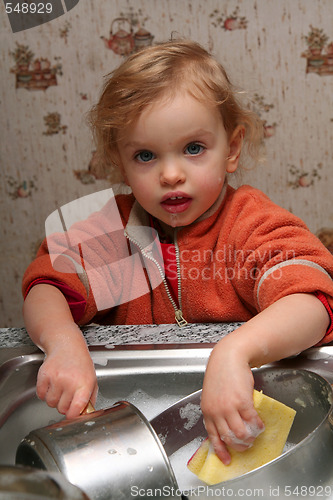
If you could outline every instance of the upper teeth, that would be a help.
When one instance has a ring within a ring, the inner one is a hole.
[[[171,200],[180,199],[184,198],[182,196],[178,196],[176,197],[170,197]]]

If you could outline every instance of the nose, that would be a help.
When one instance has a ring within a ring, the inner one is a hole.
[[[179,163],[179,162],[173,160],[169,161],[165,161],[161,166],[160,171],[160,181],[162,185],[174,185],[185,182],[186,177],[183,169]]]

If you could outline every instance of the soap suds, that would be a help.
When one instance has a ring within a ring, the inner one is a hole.
[[[180,490],[184,491],[197,488],[199,486],[205,485],[205,483],[197,478],[187,467],[187,463],[190,458],[197,450],[205,438],[203,437],[196,437],[196,438],[179,449],[175,452],[169,457],[171,465],[173,470]]]
[[[149,394],[140,388],[133,391],[124,397],[124,394],[117,394],[115,393],[112,395],[113,399],[106,398],[103,394],[103,388],[101,388],[97,396],[96,409],[109,408],[113,406],[118,401],[126,399],[125,400],[131,403],[143,413],[148,420],[150,420],[170,406],[177,402],[185,396],[184,394],[168,395],[163,393],[155,397]]]
[[[181,419],[185,419],[188,421],[184,423],[184,427],[186,430],[190,430],[199,420],[202,414],[201,411],[200,406],[192,403],[188,403],[185,407],[180,408],[179,412]]]
[[[250,438],[255,438],[261,434],[264,430],[266,428],[261,428],[255,423],[251,423],[244,421],[243,422],[246,428],[248,434],[247,439]],[[221,436],[221,439],[224,440],[224,437],[227,437],[232,440],[233,444],[238,445],[243,445],[248,447],[248,448],[252,447],[253,443],[247,443],[246,440],[240,439],[235,436],[234,432],[229,429],[229,430],[225,436]]]
[[[305,402],[298,397],[298,398],[295,399],[295,403],[303,407],[303,408],[307,408],[305,407],[307,406]]]

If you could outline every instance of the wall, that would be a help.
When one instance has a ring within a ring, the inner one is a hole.
[[[0,203],[1,215],[1,237],[0,277],[1,283],[0,326],[22,326],[20,284],[23,273],[44,234],[44,221],[57,207],[81,196],[108,187],[110,181],[117,181],[117,173],[111,173],[110,179],[99,179],[93,155],[94,148],[89,129],[85,122],[85,114],[96,100],[102,84],[102,78],[120,63],[132,47],[130,43],[121,45],[118,37],[120,28],[127,31],[131,42],[141,34],[143,44],[167,40],[172,32],[195,39],[213,52],[225,66],[234,82],[254,95],[254,106],[265,123],[266,133],[267,164],[243,174],[242,181],[260,188],[276,202],[303,218],[313,232],[320,232],[325,244],[333,246],[333,213],[330,197],[332,189],[331,173],[333,154],[333,4],[331,0],[176,0],[80,0],[77,6],[63,16],[40,26],[13,34],[2,1],[0,5],[0,49],[1,81],[0,85],[1,165]],[[124,16],[128,21],[117,21]],[[110,28],[115,37],[110,39]]]

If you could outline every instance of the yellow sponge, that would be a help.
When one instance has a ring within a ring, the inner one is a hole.
[[[187,465],[190,471],[197,475],[199,479],[211,485],[234,478],[261,466],[279,456],[282,452],[292,425],[296,412],[295,410],[265,395],[261,392],[254,390],[254,406],[258,414],[265,425],[265,429],[255,440],[252,447],[242,452],[238,452],[230,448],[231,462],[228,466],[224,465],[214,452],[209,440],[205,440],[191,458]]]

